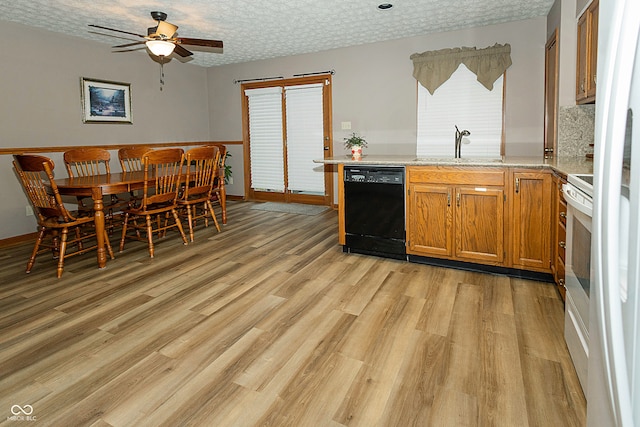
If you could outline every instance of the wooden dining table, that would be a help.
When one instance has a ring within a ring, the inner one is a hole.
[[[104,211],[103,196],[127,193],[131,191],[144,188],[144,172],[140,171],[134,172],[124,172],[81,177],[69,177],[56,179],[55,182],[61,195],[73,196],[90,197],[93,199],[94,219],[96,229],[97,249],[97,260],[99,269],[106,267],[107,256],[104,239],[105,219]],[[153,183],[155,178],[150,177],[148,182]]]

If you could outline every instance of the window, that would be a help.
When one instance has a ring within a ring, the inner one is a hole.
[[[316,171],[318,165],[314,164],[313,160],[323,158],[324,136],[323,109],[323,83],[291,86],[285,86],[286,106],[286,134],[288,177],[288,189],[293,192],[324,195],[324,171]]]
[[[469,130],[470,135],[464,138],[461,149],[462,157],[500,157],[502,149],[504,73],[495,82],[491,91],[477,81],[477,76],[468,69],[463,63],[457,69],[448,80],[435,90],[433,95],[418,82],[417,131],[417,157],[454,157],[456,126],[461,130]]]
[[[248,99],[249,121],[249,132],[251,144],[250,156],[252,188],[257,190],[281,192],[285,189],[284,178],[284,153],[282,118],[282,86],[252,89],[244,91]]]

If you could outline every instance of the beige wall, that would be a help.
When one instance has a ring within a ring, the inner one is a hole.
[[[404,39],[308,54],[205,69],[173,61],[165,66],[165,90],[159,91],[159,65],[143,53],[114,54],[106,45],[4,22],[0,29],[3,41],[2,76],[0,83],[0,147],[40,146],[242,139],[240,99],[240,85],[234,84],[234,80],[283,75],[288,78],[295,74],[335,69],[333,92],[334,155],[346,154],[341,141],[348,132],[340,130],[340,122],[350,121],[354,130],[363,134],[370,143],[369,153],[415,154],[416,128],[416,86],[409,57],[412,53],[449,47],[468,46],[486,47],[498,43],[511,43],[513,64],[507,73],[506,121],[507,155],[541,154],[543,133],[544,55],[546,17],[523,21]],[[80,80],[82,76],[131,83],[134,125],[83,124],[81,119]],[[6,202],[0,210],[0,239],[33,232],[35,221],[25,215],[26,200],[11,169],[10,156],[0,156],[0,177],[5,183],[2,194]],[[234,183],[229,186],[229,194],[242,195],[242,147],[231,146]],[[59,155],[51,155],[57,163],[61,164]]]
[[[165,66],[165,87],[161,93],[159,84],[160,66],[143,52],[113,53],[108,45],[65,36],[8,22],[2,22],[0,29],[2,64],[0,68],[0,148],[20,147],[99,144],[115,144],[174,141],[200,141],[209,139],[209,112],[206,91],[206,69],[173,60]],[[81,76],[131,83],[133,124],[86,124],[82,123],[80,84]],[[4,184],[2,188],[3,205],[0,209],[0,239],[28,233],[35,231],[35,220],[24,213],[28,203],[11,168],[11,156],[0,156],[0,179]],[[61,175],[65,176],[61,155],[51,154]]]
[[[369,142],[368,152],[372,154],[416,154],[416,82],[412,75],[412,63],[409,57],[412,53],[451,47],[474,46],[482,48],[498,43],[511,43],[513,65],[507,70],[506,109],[506,150],[508,155],[541,155],[543,138],[544,52],[546,28],[546,17],[510,23],[410,38],[282,58],[216,67],[208,69],[208,80],[211,110],[210,133],[212,139],[242,139],[240,84],[234,84],[234,80],[279,76],[290,78],[294,74],[330,70],[336,70],[333,79],[333,155],[347,154],[341,143],[348,131],[341,131],[340,124],[344,121],[350,121],[354,130],[364,135]]]

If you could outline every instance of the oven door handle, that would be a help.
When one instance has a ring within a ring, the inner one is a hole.
[[[563,191],[564,197],[568,205],[578,210],[578,211],[591,218],[593,209],[589,206],[587,206],[582,203],[574,197],[571,191]]]

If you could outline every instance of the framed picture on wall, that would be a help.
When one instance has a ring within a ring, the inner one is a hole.
[[[83,112],[83,123],[132,123],[131,98],[130,84],[126,83],[116,82],[86,78],[81,78],[81,92]]]

